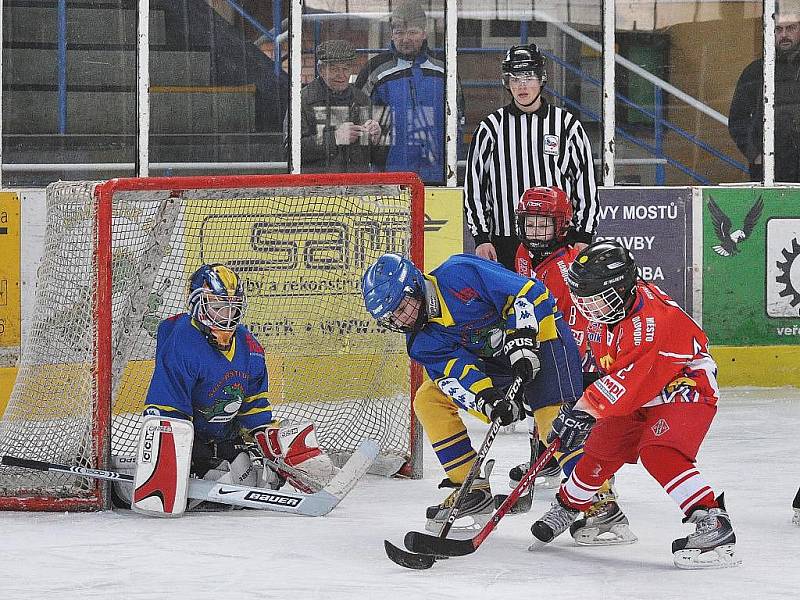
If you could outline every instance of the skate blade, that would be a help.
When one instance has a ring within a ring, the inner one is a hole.
[[[475,533],[481,530],[491,517],[492,513],[484,513],[476,515],[468,515],[460,518],[455,521],[449,531],[448,537],[456,539],[468,539],[473,537]],[[425,526],[425,530],[435,535],[439,535],[445,523],[428,519]]]
[[[800,526],[800,508],[795,508],[794,511],[794,515],[792,520],[792,524]]]
[[[528,552],[536,552],[540,551],[548,545],[548,542],[544,542],[535,537],[533,542],[528,548]]]
[[[674,553],[674,563],[678,568],[695,570],[700,569],[715,569],[733,567],[743,564],[741,560],[736,558],[734,544],[728,544],[719,546],[709,551],[703,552],[699,549],[686,549],[678,551]]]
[[[552,489],[560,487],[562,477],[560,473],[559,475],[549,476],[541,476],[536,478],[535,483],[535,489]],[[515,489],[520,482],[510,479],[508,484],[510,489]]]
[[[584,527],[573,534],[573,538],[578,545],[585,546],[604,546],[633,544],[638,540],[637,536],[631,531],[628,525],[624,524],[616,524],[607,531],[601,533],[599,527]]]

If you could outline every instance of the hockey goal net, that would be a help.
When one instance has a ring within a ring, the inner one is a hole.
[[[114,458],[134,455],[140,415],[154,365],[155,333],[160,320],[186,310],[187,277],[203,263],[223,262],[240,272],[249,302],[244,321],[265,348],[273,409],[280,419],[309,418],[315,422],[321,445],[342,463],[362,438],[374,438],[382,448],[376,472],[420,477],[422,459],[409,396],[419,383],[420,371],[407,358],[403,337],[379,329],[363,308],[359,281],[366,266],[384,252],[404,253],[421,266],[423,254],[423,186],[414,175],[389,173],[367,175],[194,177],[119,179],[102,182],[58,182],[47,187],[47,225],[44,255],[38,272],[34,316],[23,346],[16,383],[0,425],[0,454],[84,467],[110,468]],[[94,480],[6,467],[0,468],[0,509],[69,510],[107,507],[106,487]]]

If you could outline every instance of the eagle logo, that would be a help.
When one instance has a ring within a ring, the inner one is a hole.
[[[739,253],[739,243],[747,239],[760,218],[763,208],[763,201],[760,195],[745,217],[742,228],[732,231],[732,221],[721,209],[710,196],[708,206],[714,226],[715,232],[720,241],[720,245],[715,245],[711,248],[721,256],[727,257]]]

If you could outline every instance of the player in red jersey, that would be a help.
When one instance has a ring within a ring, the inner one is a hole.
[[[719,391],[716,379],[717,367],[708,350],[708,340],[703,330],[668,296],[657,287],[638,278],[635,261],[628,251],[616,242],[604,241],[590,245],[578,255],[568,271],[567,282],[577,309],[597,327],[588,331],[589,342],[603,376],[587,387],[575,406],[564,405],[553,423],[552,439],[559,438],[565,452],[585,443],[583,455],[568,479],[563,483],[550,510],[531,527],[536,540],[530,549],[538,548],[566,530],[591,501],[598,487],[624,464],[640,461],[686,515],[684,522],[696,524],[696,532],[672,542],[675,566],[688,569],[727,567],[740,563],[735,557],[735,535],[721,495],[717,497],[695,465],[696,455],[716,412]]]
[[[516,233],[521,242],[516,254],[515,267],[518,273],[527,277],[536,277],[548,287],[574,337],[581,356],[584,373],[584,388],[599,376],[588,351],[586,332],[590,323],[577,309],[571,298],[565,277],[579,250],[569,243],[567,235],[573,213],[572,205],[564,191],[556,187],[539,187],[528,188],[519,200],[516,210]],[[583,517],[571,525],[570,532],[579,545],[605,545],[634,543],[638,538],[630,531],[628,520],[617,503],[611,483],[604,483]],[[578,447],[574,451],[560,455],[542,468],[543,480],[536,483],[548,488],[560,484],[562,465],[565,475],[569,475],[582,454],[582,448]],[[531,443],[538,443],[540,453],[544,446],[543,441],[561,407],[557,405],[542,407],[527,417]],[[529,463],[524,463],[511,469],[509,476],[512,488],[517,484],[527,470]],[[541,439],[535,439],[537,430]]]

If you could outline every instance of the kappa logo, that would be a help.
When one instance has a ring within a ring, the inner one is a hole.
[[[651,429],[656,437],[659,437],[666,433],[670,428],[668,424],[664,418],[660,418],[651,428]]]

